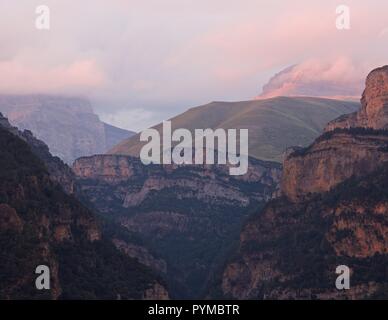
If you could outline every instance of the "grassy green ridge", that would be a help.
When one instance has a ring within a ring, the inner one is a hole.
[[[232,129],[249,129],[249,155],[262,160],[282,162],[282,153],[290,146],[307,146],[322,133],[323,129],[328,122],[344,114],[354,112],[359,108],[360,104],[356,102],[319,98],[301,97],[277,97],[271,99],[234,102],[214,102],[201,106],[193,108],[171,119],[172,123],[172,129],[183,128],[189,129],[193,133],[195,129],[217,128]],[[111,149],[108,153],[138,156],[144,142],[140,142],[138,134],[123,141]],[[153,127],[161,131],[162,123]]]

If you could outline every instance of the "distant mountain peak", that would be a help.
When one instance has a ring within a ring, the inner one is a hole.
[[[11,124],[16,126],[21,129],[28,129],[39,139],[43,140],[48,146],[52,154],[59,157],[64,161],[69,164],[79,157],[96,154],[103,153],[118,143],[134,134],[133,132],[122,129],[103,123],[93,111],[91,103],[87,100],[83,98],[44,95],[0,95],[0,111],[7,116]]]

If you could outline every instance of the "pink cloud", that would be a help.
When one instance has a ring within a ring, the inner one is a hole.
[[[311,59],[297,65],[285,69],[277,74],[263,87],[263,91],[259,98],[268,98],[276,96],[307,96],[346,97],[350,97],[358,99],[361,95],[364,84],[364,80],[371,67],[364,64],[356,63],[346,57],[340,57],[334,60]]]
[[[5,93],[45,93],[58,94],[75,93],[84,94],[91,90],[101,87],[105,82],[104,75],[94,60],[79,60],[66,65],[63,64],[52,67],[36,65],[22,63],[16,60],[0,61],[0,92]]]
[[[292,6],[286,5],[287,9],[267,16],[258,10],[257,16],[250,14],[227,25],[222,25],[214,27],[185,43],[168,58],[166,64],[171,69],[187,69],[193,74],[200,70],[206,70],[208,79],[223,84],[234,86],[238,83],[243,83],[261,73],[272,72],[288,65],[304,62],[303,67],[314,70],[313,63],[317,64],[316,69],[320,71],[324,70],[324,74],[316,73],[315,76],[322,76],[323,80],[336,77],[343,78],[359,77],[364,66],[360,65],[355,69],[354,65],[367,60],[366,56],[378,56],[380,51],[371,46],[366,48],[362,44],[371,43],[378,37],[381,23],[381,14],[372,13],[367,10],[359,3],[351,3],[352,28],[348,31],[342,32],[336,29],[335,23],[336,19],[335,9],[338,4],[334,2],[309,5],[304,1],[298,1]],[[373,57],[368,67],[375,67],[382,60],[377,57]],[[349,61],[354,58],[354,62]]]

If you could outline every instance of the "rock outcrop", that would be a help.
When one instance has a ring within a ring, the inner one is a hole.
[[[281,193],[293,201],[300,201],[310,194],[315,193],[327,192],[340,183],[353,176],[358,177],[367,175],[375,170],[388,160],[388,132],[359,129],[337,130],[328,132],[315,141],[309,148],[294,151],[287,156],[284,161],[284,167],[281,185]]]
[[[85,185],[90,185],[89,180],[104,182],[117,188],[124,186],[121,190],[120,204],[127,208],[139,206],[146,198],[149,193],[171,188],[182,188],[181,198],[185,193],[189,197],[193,196],[210,201],[223,199],[226,203],[237,203],[244,207],[248,206],[250,200],[265,201],[270,200],[276,190],[280,175],[280,164],[251,159],[247,174],[240,176],[230,176],[227,165],[218,166],[210,165],[154,165],[146,166],[141,163],[140,159],[130,156],[108,155],[98,155],[76,159],[72,168],[80,183],[84,182],[84,190],[89,190]],[[251,198],[232,182],[240,183],[257,184],[258,192],[252,192]],[[130,184],[130,180],[135,181],[140,178],[145,179],[139,184]],[[101,192],[101,199],[105,199],[104,194]]]
[[[331,121],[325,129],[327,131],[331,131],[337,128],[350,128],[359,127],[377,129],[388,129],[388,66],[383,66],[385,67],[378,68],[372,71],[368,76],[366,80],[366,87],[363,93],[361,101],[361,108],[358,112],[343,116],[338,119]]]

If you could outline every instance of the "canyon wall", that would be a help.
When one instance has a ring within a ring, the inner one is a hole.
[[[307,148],[295,148],[286,152],[281,183],[282,197],[271,201],[262,211],[258,211],[243,228],[235,255],[227,264],[216,286],[222,292],[221,297],[241,299],[387,299],[388,285],[387,279],[388,265],[388,136],[388,120],[386,116],[388,89],[388,67],[382,67],[371,72],[367,79],[362,101],[362,109],[356,113],[341,117],[328,125],[325,133]],[[338,265],[347,265],[351,272],[351,286],[349,290],[337,290],[335,283],[337,276],[335,270]]]
[[[261,206],[277,193],[281,168],[279,164],[250,159],[248,174],[241,176],[230,176],[228,165],[143,165],[139,159],[131,156],[109,155],[99,155],[77,159],[73,166],[81,192],[90,203],[105,216],[117,222],[143,241],[143,245],[135,247],[126,245],[124,241],[115,241],[127,254],[145,263],[155,270],[162,270],[175,297],[182,298],[199,298],[203,296],[210,279],[222,262],[238,234],[242,223],[254,209]]]

